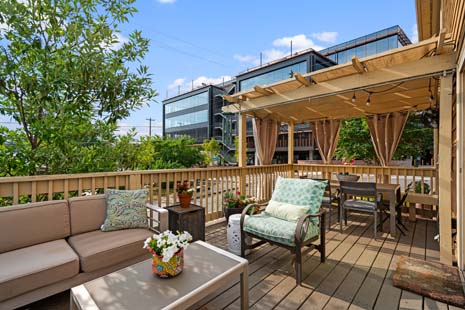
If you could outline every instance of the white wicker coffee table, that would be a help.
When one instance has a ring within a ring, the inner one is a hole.
[[[222,288],[239,277],[241,289],[241,309],[248,309],[248,262],[244,259],[202,241],[198,241],[191,244],[186,250],[184,256],[184,271],[175,278],[161,279],[152,274],[151,268],[152,260],[147,260],[75,287],[71,291],[71,309],[107,309],[111,310],[128,309],[185,309],[195,304],[212,293]]]

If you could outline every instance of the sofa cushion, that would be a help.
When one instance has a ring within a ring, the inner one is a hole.
[[[66,200],[60,200],[58,201],[51,201],[4,207],[0,207],[0,253],[59,239],[65,238],[70,235],[69,211]]]
[[[129,259],[142,255],[146,253],[149,257],[147,250],[143,249],[144,241],[154,233],[147,229],[128,229],[109,232],[103,232],[98,230],[69,237],[68,241],[79,257],[82,271],[89,272],[106,267],[111,266]]]
[[[148,228],[147,207],[146,207],[148,191],[144,189],[138,190],[121,190],[109,189],[105,191],[107,208],[105,221],[101,227],[101,231],[111,231],[130,228]]]
[[[70,278],[78,274],[79,270],[79,264],[78,257],[65,240],[61,239],[15,250],[0,254],[0,301],[2,301],[35,289],[41,287]]]
[[[71,235],[74,235],[99,229],[105,220],[106,212],[106,199],[104,194],[99,195],[95,195],[78,197],[69,199],[69,203],[71,223]]]
[[[296,222],[287,221],[271,216],[265,213],[245,217],[244,224],[244,231],[248,232],[262,238],[272,241],[291,246],[295,246],[295,241],[294,237],[297,224]],[[314,223],[310,221],[309,228],[306,235],[305,240],[308,240],[319,235],[319,227]]]

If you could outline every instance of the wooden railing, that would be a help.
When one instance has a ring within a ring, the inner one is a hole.
[[[335,173],[347,172],[361,175],[361,180],[396,183],[400,184],[404,189],[410,181],[419,181],[422,189],[429,185],[436,194],[437,181],[436,170],[432,168],[393,167],[359,166],[319,165],[272,165],[268,166],[249,166],[244,168],[234,167],[215,167],[202,169],[156,170],[60,175],[0,178],[0,205],[10,205],[40,201],[62,199],[88,194],[103,193],[106,188],[131,189],[145,188],[149,190],[149,201],[161,207],[165,207],[177,203],[176,182],[189,181],[196,189],[192,202],[205,207],[207,221],[215,220],[223,216],[223,193],[230,191],[239,191],[249,196],[257,197],[261,201],[270,199],[277,176],[307,175],[311,177],[330,177],[335,178]]]

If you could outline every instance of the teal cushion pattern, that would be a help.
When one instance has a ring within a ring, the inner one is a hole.
[[[148,193],[147,190],[119,190],[109,189],[105,191],[107,208],[106,218],[101,228],[102,231],[111,231],[130,228],[147,228],[148,226],[146,202]]]
[[[275,188],[272,195],[271,201],[308,208],[306,213],[313,214],[317,213],[320,209],[324,193],[326,186],[326,182],[317,181],[309,179],[304,179],[286,178],[278,177]],[[289,215],[282,212],[282,208],[281,211],[271,215],[282,219],[289,220]]]
[[[246,217],[244,221],[244,231],[255,235],[262,238],[290,246],[295,246],[294,236],[297,223],[283,220],[272,216],[266,213],[262,213],[255,215]],[[319,235],[319,228],[314,222],[310,222],[305,240],[315,237]]]

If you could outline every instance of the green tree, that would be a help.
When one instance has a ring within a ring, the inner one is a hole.
[[[29,146],[25,151],[28,174],[36,174],[43,168],[49,173],[58,172],[63,173],[90,170],[89,163],[105,154],[113,140],[116,121],[128,116],[133,111],[152,101],[156,93],[152,88],[151,76],[146,66],[140,64],[148,50],[149,42],[138,30],[130,34],[128,39],[123,40],[118,27],[137,11],[133,5],[135,0],[92,0],[86,1],[50,0],[0,1],[0,114],[13,118],[22,128],[21,133],[9,137],[14,145],[22,145],[24,137]],[[115,168],[104,163],[94,163],[96,170]],[[69,162],[80,158],[88,160],[75,166]]]
[[[372,142],[368,125],[365,118],[357,118],[342,121],[341,128],[336,153],[336,159],[342,159],[342,157],[377,161],[376,154]],[[395,160],[407,158],[411,156],[415,157],[419,156],[424,157],[429,157],[433,152],[433,129],[425,126],[417,113],[411,113],[403,131],[398,147],[393,157]]]
[[[206,153],[207,157],[208,163],[211,163],[213,158],[214,157],[218,156],[221,150],[221,146],[219,142],[213,138],[209,139],[211,140],[206,139],[203,141],[202,148],[205,153]]]
[[[152,169],[187,168],[206,164],[205,163],[205,157],[202,153],[201,147],[195,146],[193,145],[195,141],[185,136],[177,139],[169,137],[156,137],[153,139],[154,149],[154,161],[152,165]]]
[[[336,150],[336,158],[341,160],[344,156],[348,159],[354,158],[368,160],[377,160],[376,154],[372,143],[368,125],[365,118],[355,118],[355,119],[342,120],[338,143]]]

